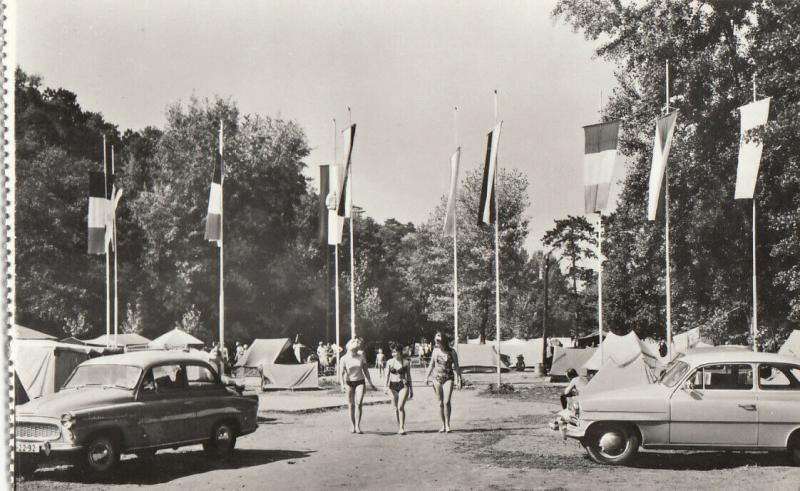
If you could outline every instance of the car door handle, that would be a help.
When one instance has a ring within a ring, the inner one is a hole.
[[[755,411],[757,408],[758,407],[754,404],[738,404],[738,407],[750,411]]]

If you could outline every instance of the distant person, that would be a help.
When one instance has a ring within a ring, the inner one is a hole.
[[[384,376],[384,369],[386,362],[386,358],[383,352],[382,348],[379,348],[377,352],[376,357],[375,368],[379,370],[379,376]]]
[[[391,349],[392,358],[389,359],[386,365],[385,390],[391,393],[392,401],[398,425],[398,434],[403,435],[406,433],[404,428],[406,416],[405,411],[405,405],[407,400],[413,398],[413,389],[412,385],[410,363],[405,359],[402,347],[395,344]]]
[[[360,424],[362,415],[362,409],[365,386],[365,382],[369,382],[372,390],[376,390],[374,385],[370,377],[367,363],[363,355],[359,354],[361,350],[361,342],[358,338],[354,338],[347,343],[347,353],[340,358],[339,378],[342,384],[342,389],[347,395],[348,404],[351,426],[351,433],[361,434]]]
[[[569,368],[567,371],[567,378],[569,379],[569,383],[560,397],[562,409],[567,409],[568,399],[578,396],[581,390],[587,386],[588,381],[585,377],[579,376],[578,372],[573,368]]]
[[[244,349],[241,343],[237,341],[235,344],[235,362],[239,363],[238,362],[243,359],[244,351]]]
[[[438,331],[435,337],[436,347],[432,350],[431,357],[426,377],[426,386],[430,383],[431,374],[434,373],[434,380],[433,387],[439,402],[442,427],[439,432],[450,433],[450,419],[452,407],[451,399],[454,383],[460,390],[462,383],[461,375],[456,351],[451,348],[447,335],[442,331]]]
[[[327,354],[327,349],[322,341],[320,341],[316,350],[318,356],[321,361]]]
[[[209,358],[209,362],[215,369],[221,377],[224,373],[224,367],[222,358],[220,350],[215,342],[210,352]]]

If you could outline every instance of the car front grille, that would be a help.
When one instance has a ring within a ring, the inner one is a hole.
[[[59,426],[54,424],[25,422],[20,422],[15,427],[16,437],[21,439],[32,440],[50,440],[59,439],[61,432]]]

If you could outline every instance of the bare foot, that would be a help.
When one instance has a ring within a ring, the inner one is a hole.
[[[445,427],[443,427],[439,429],[438,432],[440,433],[444,433],[446,431]]]
[[[404,429],[400,429],[399,431],[398,429],[398,434],[401,435],[405,435],[406,433]]]
[[[362,434],[362,431],[360,429],[356,429],[355,432],[355,433],[360,434]]]
[[[451,431],[452,430],[448,427],[446,427],[444,431],[446,432],[444,433],[450,433]]]

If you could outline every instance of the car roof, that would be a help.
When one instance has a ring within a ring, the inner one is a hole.
[[[143,351],[136,351],[120,354],[96,357],[86,361],[82,365],[109,365],[107,364],[136,366],[142,368],[164,363],[196,362],[199,361],[208,363],[201,355],[190,352],[175,350],[145,350]]]
[[[691,350],[684,355],[680,359],[693,366],[709,363],[719,362],[720,363],[735,362],[754,363],[752,362],[775,363],[782,363],[800,365],[800,358],[773,353],[763,352],[755,352],[745,349],[736,349],[721,347],[714,348],[705,348],[697,350]]]

